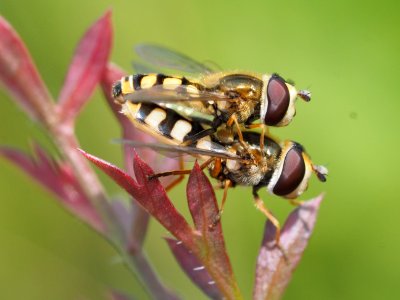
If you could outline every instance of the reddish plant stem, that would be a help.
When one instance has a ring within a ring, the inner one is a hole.
[[[74,134],[71,124],[62,125],[56,122],[54,117],[50,122],[46,117],[46,126],[55,143],[65,158],[71,165],[83,189],[106,225],[108,234],[106,237],[110,243],[124,258],[125,263],[135,276],[142,284],[153,300],[154,299],[161,300],[165,299],[170,300],[176,300],[180,299],[163,285],[147,259],[140,249],[135,248],[136,251],[127,251],[126,245],[132,241],[127,241],[127,237],[123,235],[123,231],[120,227],[120,223],[117,218],[108,202],[107,197],[102,185],[84,157],[77,151],[79,144]],[[144,235],[139,243],[141,245],[144,238]]]
[[[151,291],[151,295],[153,299],[162,300],[179,300],[180,298],[169,290],[161,283],[153,269],[147,258],[142,251],[137,251],[134,256],[128,256],[126,260],[133,263],[135,267],[141,278],[146,284],[147,289]]]

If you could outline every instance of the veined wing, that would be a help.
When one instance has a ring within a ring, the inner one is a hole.
[[[165,47],[152,44],[140,44],[135,46],[135,50],[142,60],[146,62],[155,66],[177,70],[189,73],[209,73],[214,71],[205,65],[196,61],[189,57],[183,54],[167,48]]]
[[[147,148],[152,149],[158,152],[169,152],[176,153],[184,155],[187,154],[195,156],[199,156],[197,155],[212,157],[225,159],[243,161],[248,161],[243,158],[238,156],[234,153],[227,151],[225,147],[216,143],[207,141],[207,145],[203,145],[208,149],[199,148],[192,146],[185,146],[165,144],[153,143],[147,143],[138,141],[123,139],[114,139],[113,141],[117,143],[128,145],[133,147],[142,148]]]
[[[218,91],[205,90],[201,90],[192,85],[185,86],[181,85],[170,85],[164,84],[162,85],[155,85],[151,87],[142,89],[136,90],[132,93],[128,93],[123,95],[124,99],[136,102],[170,102],[193,101],[207,102],[212,101],[237,101],[237,98],[233,98],[226,95]]]

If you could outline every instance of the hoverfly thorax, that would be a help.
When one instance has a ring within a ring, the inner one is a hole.
[[[216,102],[217,109],[220,111],[225,122],[230,118],[232,114],[235,114],[239,123],[244,123],[259,110],[260,105],[259,101],[262,91],[262,81],[254,76],[245,74],[232,74],[225,75],[219,79],[218,85],[214,89],[219,91],[225,96],[231,100],[227,101]]]

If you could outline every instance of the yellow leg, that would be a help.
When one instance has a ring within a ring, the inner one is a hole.
[[[213,222],[209,227],[212,228],[216,226],[220,220],[223,212],[227,197],[228,190],[232,183],[228,178],[224,183],[224,191],[222,200],[220,209]]]
[[[272,213],[264,204],[262,200],[257,193],[254,193],[253,195],[256,208],[262,212],[275,227],[276,229],[275,240],[277,245],[279,245],[280,235],[280,231],[281,231],[279,222]]]
[[[238,139],[241,145],[246,149],[248,148],[248,144],[244,142],[243,136],[241,131],[240,126],[237,120],[237,118],[235,114],[232,114],[227,123],[228,126],[233,126],[231,125],[235,124],[237,131]]]
[[[259,123],[257,124],[252,124],[246,125],[246,128],[251,129],[257,128],[261,128],[260,143],[260,150],[263,151],[264,149],[264,138],[267,133],[268,135],[268,130],[265,125],[266,124]]]
[[[280,251],[281,252],[286,263],[289,263],[289,259],[285,251],[281,245],[280,242],[280,238],[281,230],[279,221],[275,218],[275,217],[265,206],[262,200],[257,193],[253,191],[253,194],[256,208],[260,210],[276,228],[275,239],[275,245]]]
[[[265,125],[262,126],[262,131],[260,137],[260,150],[263,151],[264,149],[264,143],[265,129]]]

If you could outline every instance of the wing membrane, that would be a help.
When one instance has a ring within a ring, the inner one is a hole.
[[[164,85],[156,85],[152,87],[138,90],[132,93],[124,95],[124,99],[139,102],[164,102],[197,101],[203,102],[214,101],[237,101],[237,99],[229,97],[219,92],[210,91],[206,90],[192,90],[189,88],[187,89],[183,86],[170,85],[172,86]]]
[[[147,65],[137,61],[133,61],[132,64],[132,66],[136,73],[141,74],[159,73],[161,73],[161,70],[155,67]]]
[[[189,73],[209,73],[213,70],[201,63],[196,61],[189,57],[183,54],[167,48],[165,47],[152,44],[140,44],[135,47],[136,53],[146,62],[156,66],[177,70]]]
[[[211,150],[202,149],[194,147],[164,144],[152,143],[146,143],[138,141],[123,139],[114,139],[113,141],[116,143],[128,145],[139,148],[149,148],[154,150],[158,152],[172,152],[181,154],[198,155],[220,158],[234,160],[238,160],[243,161],[246,160],[226,150],[226,148],[216,143],[211,142]]]

